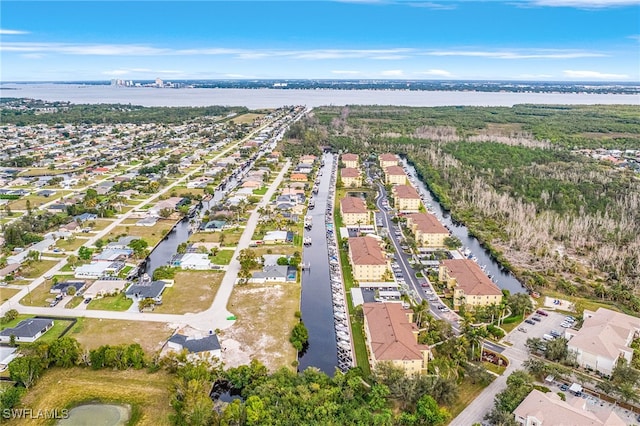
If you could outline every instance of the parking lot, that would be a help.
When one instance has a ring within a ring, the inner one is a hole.
[[[551,331],[554,330],[560,333],[563,338],[565,329],[561,325],[565,320],[566,315],[559,313],[545,310],[547,316],[535,314],[528,315],[526,319],[532,319],[535,317],[539,319],[539,321],[534,321],[532,320],[533,324],[529,324],[524,322],[505,337],[505,341],[512,343],[514,347],[527,351],[525,344],[528,338],[538,338],[543,339],[544,334],[551,334]]]
[[[524,322],[505,337],[504,341],[512,343],[512,347],[528,352],[525,343],[528,338],[538,338],[542,339],[545,334],[550,335],[552,330],[559,332],[563,338],[566,328],[560,325],[565,322],[567,315],[551,311],[543,310],[549,315],[536,315],[541,321],[533,321],[535,324],[529,324]],[[580,396],[576,396],[568,390],[561,389],[562,383],[556,382],[551,383],[544,383],[554,392],[561,392],[565,393],[567,401],[572,405],[578,399],[582,399],[590,411],[605,410],[611,409],[613,404],[602,400],[596,395],[591,395],[583,392]],[[632,425],[640,424],[637,419],[638,414],[629,411],[619,407],[614,407],[616,412],[627,424]],[[530,314],[526,317],[532,319],[535,314]],[[520,330],[522,327],[526,332]]]

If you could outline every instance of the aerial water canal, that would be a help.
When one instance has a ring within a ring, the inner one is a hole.
[[[405,169],[414,186],[420,195],[424,195],[423,199],[425,204],[429,209],[452,234],[461,240],[462,246],[468,248],[471,256],[474,256],[478,264],[485,268],[485,272],[492,277],[500,288],[508,290],[512,293],[523,293],[527,291],[525,287],[518,281],[512,273],[501,266],[489,252],[480,243],[475,237],[469,235],[468,229],[463,225],[453,221],[448,211],[443,208],[419,177],[413,165],[409,164],[406,159],[402,158],[401,164]]]
[[[330,272],[327,241],[327,231],[325,223],[325,215],[327,208],[333,209],[333,205],[328,205],[328,197],[330,189],[331,170],[336,159],[333,154],[323,154],[324,166],[319,170],[322,174],[319,178],[318,193],[314,195],[315,207],[306,214],[312,217],[312,229],[305,231],[305,236],[311,238],[311,245],[303,248],[303,262],[310,266],[303,271],[302,280],[301,307],[302,318],[309,334],[308,346],[305,352],[299,358],[299,370],[302,371],[308,367],[314,366],[332,377],[338,364],[336,334],[334,327],[333,302],[330,281]]]

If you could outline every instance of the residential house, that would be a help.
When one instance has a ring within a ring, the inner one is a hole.
[[[118,279],[110,279],[100,280],[100,279],[95,281],[85,290],[83,294],[84,298],[99,298],[108,295],[112,295],[117,294],[123,291],[126,286],[128,282],[126,280]]]
[[[167,286],[167,282],[161,280],[157,281],[153,281],[147,277],[142,279],[137,283],[129,286],[125,293],[126,297],[135,301],[143,300],[148,298],[152,299],[157,303],[162,303],[162,293]]]
[[[74,272],[74,278],[95,279],[111,275],[117,275],[125,266],[125,262],[121,261],[115,261],[111,262],[107,261],[101,262],[94,262],[77,267]]]
[[[426,213],[413,213],[405,216],[406,220],[406,225],[414,235],[415,240],[418,245],[422,247],[437,248],[445,248],[445,239],[450,236],[449,232],[437,219],[434,215]]]
[[[187,358],[191,360],[201,358],[209,359],[214,358],[221,359],[222,356],[220,344],[216,334],[212,333],[204,337],[194,337],[176,333],[168,339],[167,344],[168,349],[172,351],[179,352],[186,350],[188,353]]]
[[[263,239],[264,243],[267,244],[290,243],[293,241],[293,232],[289,231],[279,230],[275,230],[273,231],[268,231],[265,235]]]
[[[389,268],[386,256],[381,246],[381,241],[373,236],[366,236],[362,237],[353,237],[348,239],[349,251],[349,259],[352,266],[353,278],[359,281],[382,281]]]
[[[640,318],[617,312],[604,308],[598,308],[597,312],[584,310],[583,317],[584,321],[580,330],[566,329],[565,336],[568,340],[568,350],[577,355],[576,361],[581,367],[597,371],[609,376],[621,357],[631,362],[634,350],[630,346],[634,339],[640,337]]]
[[[211,263],[209,259],[208,254],[204,253],[192,253],[188,252],[174,257],[172,262],[172,266],[177,266],[184,270],[207,270],[211,269]]]
[[[295,267],[287,265],[279,265],[264,265],[262,271],[254,272],[248,282],[251,283],[257,283],[278,282],[283,283],[296,281],[297,271]]]
[[[133,250],[129,248],[113,248],[107,247],[101,252],[93,256],[92,259],[93,262],[106,262],[125,261],[133,254]]]
[[[140,237],[134,236],[122,236],[124,237],[120,237],[117,241],[108,243],[106,247],[106,249],[128,249],[131,242],[135,240],[140,239]]]
[[[418,344],[418,328],[413,321],[413,310],[403,308],[402,303],[363,303],[365,339],[372,369],[380,362],[388,362],[395,366],[403,369],[407,375],[426,373],[431,350],[427,345]]]
[[[30,318],[19,322],[15,327],[7,328],[1,331],[0,332],[0,343],[6,343],[10,342],[12,336],[14,336],[16,343],[31,343],[35,341],[46,332],[53,327],[54,323],[53,319],[35,318]]]
[[[406,174],[403,168],[399,166],[395,165],[394,166],[390,166],[383,169],[385,177],[385,184],[394,185],[406,185],[408,179]]]
[[[348,168],[357,168],[358,166],[359,156],[356,154],[348,153],[341,155],[341,160],[345,167]]]
[[[359,170],[355,168],[344,168],[340,170],[340,176],[342,185],[347,188],[358,187],[362,186],[362,179],[361,174]]]
[[[407,185],[397,185],[393,187],[392,192],[394,199],[394,204],[395,208],[399,211],[406,212],[416,212],[420,210],[421,203],[421,199],[419,195],[415,189],[411,186]]]
[[[482,270],[477,263],[469,259],[447,259],[442,261],[439,270],[439,277],[440,281],[446,283],[448,288],[453,290],[453,301],[454,309],[458,310],[461,305],[465,305],[472,308],[476,306],[486,306],[494,304],[499,305],[503,296],[502,291],[489,278]]]
[[[346,225],[365,225],[371,223],[371,215],[364,201],[358,197],[347,196],[340,200],[340,211],[343,223]]]
[[[576,398],[571,402],[564,401],[560,396],[553,392],[544,393],[534,388],[513,412],[517,423],[524,426],[546,426],[569,425],[614,426],[624,426],[628,424],[615,413],[611,407],[602,407],[591,404],[586,400],[581,398]]]
[[[176,210],[183,202],[183,197],[171,197],[167,199],[157,202],[153,207],[149,209],[149,214],[155,216],[160,216],[160,212],[165,209],[167,209],[172,212]]]
[[[86,283],[85,281],[61,281],[53,284],[50,290],[50,293],[55,294],[68,294],[70,288],[74,288],[73,293],[77,293],[85,287]]]
[[[306,182],[308,181],[308,177],[306,174],[302,173],[292,173],[290,177],[290,180],[294,182]]]
[[[389,153],[386,153],[379,156],[380,166],[383,170],[388,167],[391,166],[397,166],[399,162],[397,155]]]
[[[304,155],[300,157],[299,162],[303,164],[307,164],[311,165],[316,161],[317,157],[314,155]]]

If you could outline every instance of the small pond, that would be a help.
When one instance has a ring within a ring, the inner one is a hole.
[[[130,418],[131,412],[131,408],[126,405],[105,404],[97,403],[79,405],[69,410],[69,414],[68,418],[60,420],[57,424],[59,426],[122,426],[126,425]]]

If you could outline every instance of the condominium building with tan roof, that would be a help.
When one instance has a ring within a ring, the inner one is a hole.
[[[359,197],[348,196],[340,199],[340,211],[343,223],[346,225],[363,225],[371,223],[371,213],[367,208],[365,202]]]
[[[384,277],[389,269],[389,263],[385,253],[381,246],[382,241],[374,236],[369,235],[362,237],[353,237],[348,239],[349,253],[349,260],[352,267],[353,279],[364,282],[378,282],[383,281]]]
[[[406,220],[406,224],[413,234],[416,242],[420,247],[437,248],[445,248],[445,239],[450,236],[449,232],[437,219],[434,215],[427,213],[412,213],[405,216]]]
[[[445,282],[448,288],[453,289],[453,305],[455,310],[459,309],[462,304],[472,308],[478,306],[486,306],[500,303],[503,296],[502,291],[493,283],[476,262],[468,259],[447,259],[442,261],[439,270],[439,278],[441,282]]]
[[[399,303],[363,303],[365,337],[371,366],[373,369],[380,362],[388,362],[405,370],[408,375],[426,372],[431,351],[427,345],[418,344],[418,329],[413,320],[413,311],[406,309]]]

